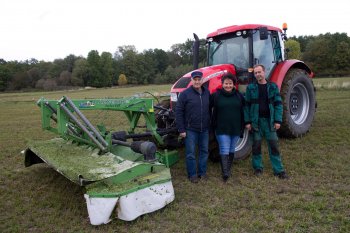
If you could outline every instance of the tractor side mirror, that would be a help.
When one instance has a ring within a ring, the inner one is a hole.
[[[267,27],[260,27],[259,30],[260,36],[260,40],[264,40],[268,39],[268,32]]]

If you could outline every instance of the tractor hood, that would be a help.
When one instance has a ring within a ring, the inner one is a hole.
[[[221,78],[225,73],[229,72],[236,75],[236,71],[234,65],[230,64],[219,64],[221,65],[217,65],[196,69],[203,73],[203,84],[208,88],[211,93],[217,89],[221,84]],[[192,85],[191,80],[191,75],[192,71],[187,73],[184,76],[177,80],[177,82],[172,86],[171,91],[173,93],[177,93],[181,92],[188,87]]]

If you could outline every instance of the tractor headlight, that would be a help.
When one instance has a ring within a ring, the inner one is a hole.
[[[178,98],[177,93],[171,93],[170,96],[170,100],[173,102],[177,102]]]

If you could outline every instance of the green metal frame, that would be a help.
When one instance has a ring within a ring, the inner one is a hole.
[[[106,99],[94,99],[72,100],[71,101],[78,110],[100,110],[123,111],[129,122],[130,127],[128,131],[130,133],[135,133],[135,130],[142,115],[144,119],[147,131],[151,133],[158,146],[163,146],[164,142],[161,136],[156,132],[157,128],[155,118],[154,107],[153,109],[154,100],[149,98],[140,98],[132,97],[130,98]],[[38,100],[37,105],[41,108],[42,128],[57,134],[64,139],[69,140],[94,147],[97,147],[95,142],[88,136],[86,132],[82,131],[64,110],[62,107],[63,104],[73,115],[76,112],[73,107],[69,105],[70,99],[64,96],[59,100],[46,100],[44,97]],[[157,151],[156,155],[159,161],[168,167],[175,163],[178,159],[178,154],[176,150],[165,150],[163,151]],[[98,132],[107,144],[105,152],[112,152],[113,150],[111,133],[105,130],[104,126],[100,126]],[[52,118],[57,122],[54,126],[52,123]],[[73,130],[76,134],[72,133]]]
[[[42,128],[59,135],[59,137],[43,141],[32,141],[24,153],[26,167],[39,163],[45,163],[76,184],[83,186],[89,198],[112,198],[121,197],[147,188],[151,190],[159,184],[168,187],[172,187],[171,180],[170,166],[177,162],[179,158],[177,150],[155,149],[154,142],[159,146],[166,147],[162,138],[158,133],[153,105],[153,99],[143,98],[97,99],[71,100],[65,96],[56,101],[43,98],[39,99],[37,103],[41,110]],[[128,132],[130,137],[147,135],[147,137],[152,136],[151,142],[142,142],[112,139],[112,134],[103,124],[97,127],[93,126],[80,110],[100,110],[123,111],[130,124]],[[147,134],[139,134],[135,131],[142,116],[146,124]],[[155,198],[160,196],[155,193]]]

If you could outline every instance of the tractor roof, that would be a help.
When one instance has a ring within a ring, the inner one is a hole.
[[[222,28],[219,29],[212,33],[208,34],[207,38],[214,37],[223,34],[239,31],[246,30],[257,29],[261,27],[267,27],[268,29],[269,30],[278,31],[282,32],[283,31],[279,28],[267,25],[257,24],[247,24],[243,25],[234,25]]]

